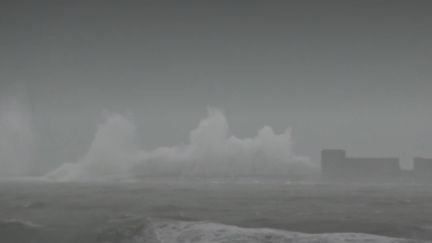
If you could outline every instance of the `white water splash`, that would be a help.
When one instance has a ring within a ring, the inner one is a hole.
[[[335,233],[311,234],[270,229],[260,228],[245,228],[209,222],[190,222],[169,220],[137,219],[129,219],[113,222],[100,232],[100,238],[106,243],[122,242],[129,243],[197,243],[232,243],[236,242],[259,243],[286,243],[290,242],[301,243],[344,243],[348,242],[353,243],[407,243],[411,242],[426,243],[428,241],[416,241],[405,239],[358,233]]]
[[[189,144],[170,147],[161,147],[151,151],[137,149],[135,138],[136,129],[132,121],[121,115],[112,113],[107,116],[105,122],[99,126],[93,142],[87,154],[78,163],[68,163],[53,172],[48,174],[48,178],[56,180],[75,180],[109,178],[121,178],[139,175],[156,176],[180,175],[193,176],[232,176],[271,175],[284,175],[302,173],[315,169],[314,165],[307,159],[294,156],[292,152],[293,143],[290,129],[286,129],[282,134],[276,134],[271,127],[267,126],[258,131],[256,137],[241,139],[230,135],[228,123],[222,112],[216,109],[209,109],[207,117],[200,122],[197,128],[190,132]]]

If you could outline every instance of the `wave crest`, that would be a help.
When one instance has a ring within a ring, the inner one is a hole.
[[[208,222],[190,222],[182,221],[131,217],[118,220],[111,221],[108,226],[101,230],[99,236],[99,242],[110,243],[116,243],[120,242],[125,243],[180,243],[238,243],[242,242],[246,243],[287,243],[291,242],[302,243],[320,242],[321,243],[341,243],[345,242],[356,243],[405,243],[414,242],[410,240],[358,233],[340,233],[310,234],[262,228],[256,229],[233,226]]]

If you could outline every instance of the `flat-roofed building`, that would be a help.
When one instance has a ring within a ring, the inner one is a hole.
[[[416,157],[414,159],[414,166],[413,175],[416,179],[417,180],[424,182],[432,182],[432,158],[428,158]]]
[[[397,180],[401,175],[401,171],[398,158],[363,158],[347,157],[345,150],[323,150],[321,159],[322,175],[325,180],[336,181],[361,182],[383,182]]]

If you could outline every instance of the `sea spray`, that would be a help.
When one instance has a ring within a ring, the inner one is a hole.
[[[162,147],[152,150],[138,149],[135,137],[137,131],[131,118],[115,113],[108,113],[104,123],[100,124],[90,148],[85,156],[76,163],[67,163],[47,175],[49,179],[66,181],[81,180],[91,180],[107,178],[125,178],[138,175],[145,176],[216,176],[271,176],[310,172],[316,168],[307,158],[294,156],[291,129],[286,129],[283,133],[277,134],[271,127],[267,126],[258,131],[255,137],[241,139],[231,135],[226,117],[219,109],[209,109],[206,117],[202,119],[196,129],[191,131],[188,144],[169,147]]]

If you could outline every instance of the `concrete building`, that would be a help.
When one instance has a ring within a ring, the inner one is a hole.
[[[336,181],[361,182],[384,182],[398,180],[401,175],[401,171],[398,158],[361,158],[347,157],[345,150],[323,150],[321,156],[322,175],[325,180]]]
[[[414,158],[414,168],[413,173],[412,173],[415,178],[421,182],[432,182],[432,158],[425,158],[418,157]]]
[[[321,153],[321,166],[322,176],[326,179],[331,179],[342,178],[345,174],[345,168],[346,151],[344,150],[323,150]]]

